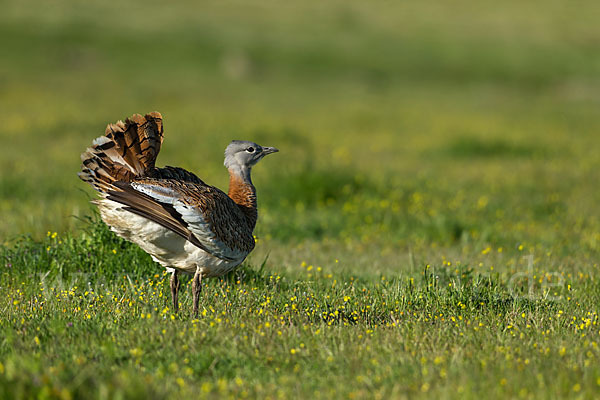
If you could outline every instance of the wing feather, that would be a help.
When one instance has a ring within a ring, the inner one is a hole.
[[[224,193],[216,188],[209,186],[171,180],[159,179],[142,179],[127,183],[118,181],[115,185],[121,190],[117,192],[110,192],[108,198],[126,205],[126,209],[160,224],[165,227],[177,233],[213,256],[230,261],[242,259],[254,248],[254,240],[244,215],[237,205]]]

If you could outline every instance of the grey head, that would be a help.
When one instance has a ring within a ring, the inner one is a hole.
[[[264,147],[250,141],[233,140],[227,147],[225,151],[225,159],[224,164],[226,168],[246,179],[250,180],[250,171],[253,166],[265,156],[280,151],[274,147]]]

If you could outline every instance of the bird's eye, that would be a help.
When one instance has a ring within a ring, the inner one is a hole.
[[[252,147],[248,147],[246,150],[247,152],[252,153],[256,150]]]

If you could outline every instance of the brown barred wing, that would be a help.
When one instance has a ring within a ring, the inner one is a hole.
[[[172,230],[213,256],[229,261],[243,260],[254,247],[254,238],[245,216],[236,204],[224,193],[215,187],[171,180],[141,179],[128,183],[117,183],[120,190],[111,192],[107,198],[121,203],[127,206],[127,210],[143,216],[167,228]]]
[[[149,173],[148,177],[158,179],[168,179],[183,182],[194,183],[192,184],[207,186],[200,178],[193,173],[184,169],[179,167],[166,166],[163,168],[156,168]]]

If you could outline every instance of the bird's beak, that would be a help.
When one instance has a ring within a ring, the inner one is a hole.
[[[275,153],[279,151],[277,148],[273,147],[263,147],[263,155],[267,155],[273,153]]]

